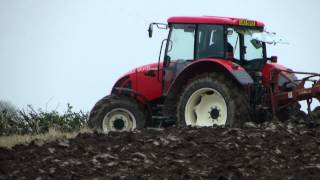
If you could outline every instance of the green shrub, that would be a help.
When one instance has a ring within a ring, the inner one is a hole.
[[[16,132],[20,132],[21,128],[21,123],[17,109],[9,102],[5,101],[0,101],[0,135],[12,134]]]
[[[63,132],[68,132],[81,129],[86,126],[87,121],[88,117],[88,113],[81,112],[73,112],[72,108],[74,108],[69,104],[67,104],[67,109],[62,115],[55,111],[48,112],[41,109],[35,110],[30,104],[27,109],[18,110],[13,106],[9,103],[4,103],[0,101],[0,135],[23,134],[37,134],[49,132],[50,127]],[[6,104],[2,106],[1,104]]]

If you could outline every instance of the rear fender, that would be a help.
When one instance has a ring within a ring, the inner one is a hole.
[[[202,59],[194,62],[190,64],[182,71],[180,73],[173,82],[167,92],[167,95],[180,84],[180,86],[183,81],[183,83],[198,74],[200,74],[206,72],[212,72],[223,73],[228,76],[234,80],[240,85],[244,86],[246,85],[253,84],[253,80],[250,75],[246,72],[246,70],[239,65],[231,61],[229,61],[221,59]]]

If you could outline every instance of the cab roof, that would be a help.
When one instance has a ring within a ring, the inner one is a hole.
[[[172,23],[199,24],[221,24],[236,25],[253,26],[260,27],[264,27],[264,23],[257,21],[239,18],[224,17],[212,16],[176,16],[174,17],[170,17],[167,21],[169,22],[167,23]]]

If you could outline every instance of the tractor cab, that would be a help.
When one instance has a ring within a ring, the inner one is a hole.
[[[168,19],[168,24],[165,28],[169,29],[169,33],[164,54],[163,71],[163,92],[166,93],[171,84],[178,74],[188,65],[198,60],[210,59],[223,62],[230,61],[244,68],[250,75],[253,80],[261,79],[261,72],[267,60],[265,42],[257,38],[264,30],[264,25],[260,22],[233,18],[211,17],[173,17]],[[159,27],[157,23],[150,24],[149,35],[152,35],[152,25],[156,24]]]

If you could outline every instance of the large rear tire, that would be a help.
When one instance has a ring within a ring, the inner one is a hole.
[[[135,129],[144,127],[146,122],[146,115],[142,112],[144,112],[142,108],[136,101],[131,98],[127,97],[120,97],[112,95],[103,98],[97,102],[91,111],[89,117],[89,127],[95,130],[106,133],[113,131],[121,132],[124,131],[132,131]]]
[[[245,121],[250,121],[249,108],[249,103],[244,92],[239,88],[237,84],[233,83],[232,80],[226,79],[223,74],[219,75],[214,73],[206,73],[197,76],[188,83],[181,95],[177,108],[177,124],[182,127],[189,126],[209,127],[215,125],[221,126],[236,127],[242,126]]]

